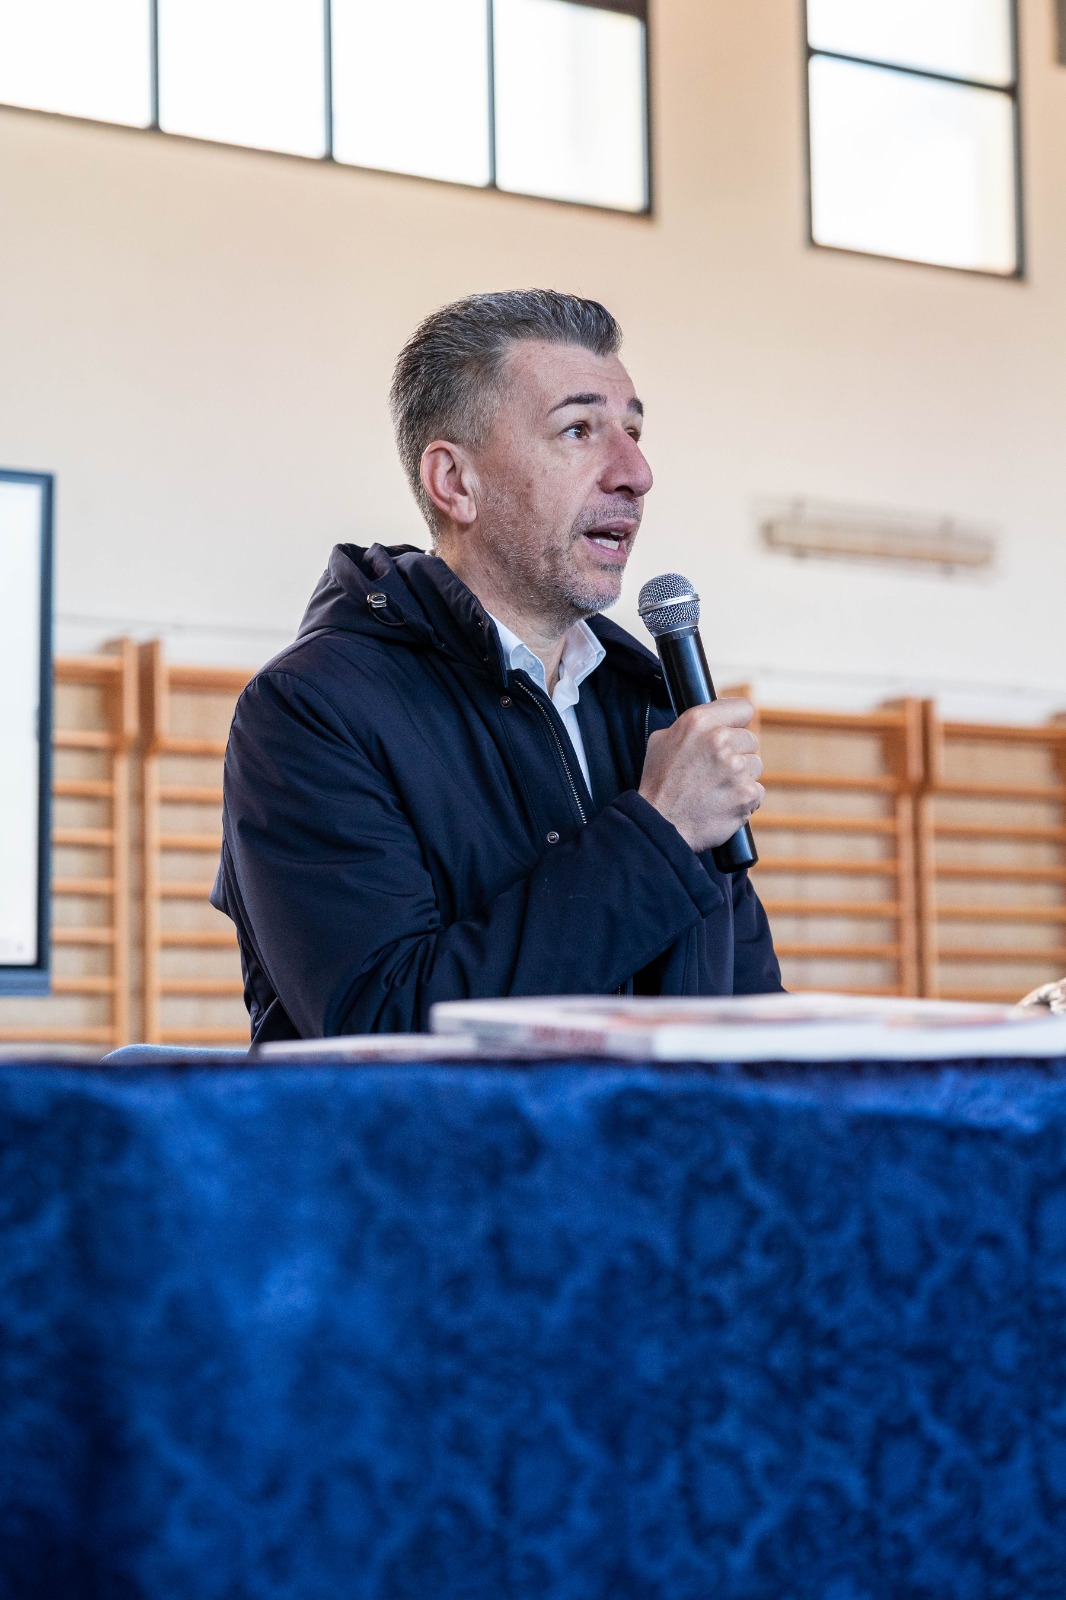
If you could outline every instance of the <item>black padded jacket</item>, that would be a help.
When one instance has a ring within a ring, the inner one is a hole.
[[[223,848],[212,900],[237,926],[253,1040],[423,1030],[434,1001],[491,996],[627,992],[711,996],[779,990],[781,982],[766,917],[746,874],[726,878],[637,793],[648,735],[673,719],[656,657],[605,617],[590,619],[607,657],[583,685],[577,713],[592,777],[589,790],[555,707],[524,673],[508,670],[493,624],[472,594],[440,559],[411,548],[336,546],[294,642],[253,677],[236,706],[226,757]]]

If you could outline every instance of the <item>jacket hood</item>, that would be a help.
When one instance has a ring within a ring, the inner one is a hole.
[[[506,683],[507,668],[493,622],[474,595],[439,557],[408,545],[391,546],[335,545],[327,566],[310,599],[297,634],[298,640],[322,631],[355,632],[409,648],[439,650]],[[597,613],[587,621],[605,647],[613,667],[666,696],[658,658],[616,624]]]

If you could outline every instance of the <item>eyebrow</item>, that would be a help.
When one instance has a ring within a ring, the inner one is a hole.
[[[552,408],[552,412],[572,406],[607,406],[609,397],[601,393],[587,392],[569,395]],[[627,402],[627,410],[634,411],[643,418],[644,407],[641,401],[634,396]]]

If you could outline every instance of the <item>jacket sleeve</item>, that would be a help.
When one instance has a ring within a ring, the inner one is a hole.
[[[228,891],[255,946],[255,956],[301,1037],[424,1030],[432,1003],[458,998],[553,993],[610,993],[722,902],[722,894],[675,829],[633,791],[622,795],[570,841],[550,847],[535,867],[460,921],[444,923],[415,830],[388,780],[384,760],[374,761],[334,706],[304,679],[276,670],[252,681],[236,710],[226,761],[225,846]]]
[[[734,993],[740,995],[783,991],[780,967],[773,945],[768,918],[746,871],[734,876],[732,889],[734,918]]]

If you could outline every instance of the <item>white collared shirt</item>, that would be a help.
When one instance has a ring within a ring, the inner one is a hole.
[[[557,682],[550,698],[565,727],[590,793],[592,788],[583,741],[576,712],[581,685],[605,658],[605,648],[584,620],[572,624],[565,637]],[[543,662],[500,620],[492,616],[508,665],[512,671],[523,670],[538,688],[547,694],[546,674]]]

